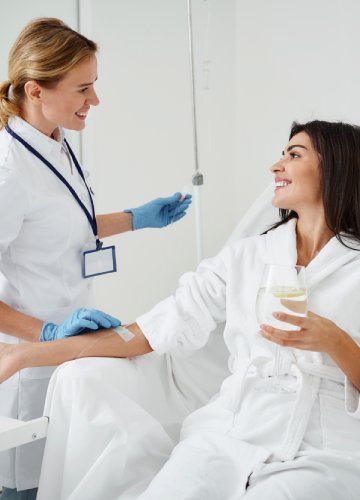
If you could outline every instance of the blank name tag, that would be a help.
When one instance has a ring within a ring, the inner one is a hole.
[[[87,251],[83,253],[83,277],[87,278],[104,274],[115,272],[117,271],[116,263],[115,246],[109,246],[98,249]]]

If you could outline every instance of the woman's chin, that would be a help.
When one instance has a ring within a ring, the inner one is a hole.
[[[276,199],[276,197],[274,197],[271,202],[273,207],[280,209],[287,209],[286,205],[285,207],[283,202],[282,204],[281,201]]]
[[[280,209],[287,210],[293,210],[293,207],[289,206],[288,203],[285,202],[285,200],[281,200],[279,196],[278,198],[275,193],[272,199],[271,204],[272,202],[273,207]]]

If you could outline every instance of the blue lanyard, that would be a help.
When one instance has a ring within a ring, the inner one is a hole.
[[[69,190],[85,214],[91,226],[94,235],[96,239],[96,249],[101,248],[102,244],[97,236],[97,225],[93,200],[90,190],[87,184],[82,170],[68,142],[64,139],[66,145],[77,170],[83,181],[88,191],[92,209],[92,215],[88,210],[84,204],[80,199],[76,192],[66,179],[57,171],[55,167],[34,148],[21,137],[17,134],[6,124],[5,130],[11,135],[27,149],[47,166]]]

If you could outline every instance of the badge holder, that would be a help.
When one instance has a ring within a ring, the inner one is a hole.
[[[117,271],[116,264],[115,246],[103,247],[103,243],[97,237],[98,232],[94,205],[93,201],[91,188],[87,184],[82,169],[76,157],[65,138],[64,141],[77,170],[88,192],[91,205],[91,214],[72,186],[51,163],[21,137],[17,134],[6,124],[5,130],[25,147],[28,151],[34,155],[49,168],[66,187],[70,192],[84,213],[89,222],[96,240],[96,249],[84,252],[82,262],[82,269],[83,277],[87,278]]]
[[[82,270],[84,278],[89,278],[95,276],[116,272],[117,271],[115,250],[115,246],[102,247],[103,243],[99,241],[95,250],[85,251],[83,254]]]

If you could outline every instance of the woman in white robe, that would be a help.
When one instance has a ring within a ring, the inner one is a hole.
[[[99,398],[81,402],[86,406],[84,414],[95,406],[100,410],[94,421],[77,421],[78,426],[92,424],[93,442],[77,442],[77,456],[65,456],[65,467],[83,469],[92,463],[96,464],[86,483],[62,491],[61,498],[182,499],[247,499],[305,500],[313,498],[344,500],[355,500],[360,490],[360,409],[359,399],[360,377],[360,316],[357,310],[360,294],[360,129],[349,125],[316,121],[303,125],[294,125],[282,159],[272,167],[276,183],[273,204],[282,209],[282,223],[264,235],[245,239],[225,248],[217,257],[204,261],[196,272],[184,275],[175,294],[159,304],[127,328],[136,336],[126,343],[116,333],[106,332],[41,345],[1,346],[0,381],[22,367],[55,364],[85,356],[130,357],[153,351],[162,353],[174,348],[197,349],[203,346],[218,323],[226,320],[224,338],[230,353],[229,365],[231,373],[211,402],[187,417],[182,427],[180,443],[173,449],[169,436],[156,426],[145,428],[133,416],[125,396],[115,401],[116,391],[94,376],[92,388]],[[266,263],[306,265],[309,313],[305,319],[282,313],[277,318],[300,327],[299,331],[280,330],[262,324],[260,334],[255,314],[255,302],[263,269]],[[264,378],[272,374],[275,343],[288,347],[288,354],[282,357],[281,373],[298,380],[298,391],[293,393],[264,393],[253,388]],[[117,452],[125,443],[130,449],[126,464],[116,460]],[[128,410],[122,417],[122,431],[117,431],[115,421],[125,400]],[[130,439],[136,434],[142,438],[142,456],[138,452],[138,441]],[[67,438],[76,440],[76,427]],[[102,452],[102,468],[95,458]],[[154,478],[151,482],[150,462]]]

